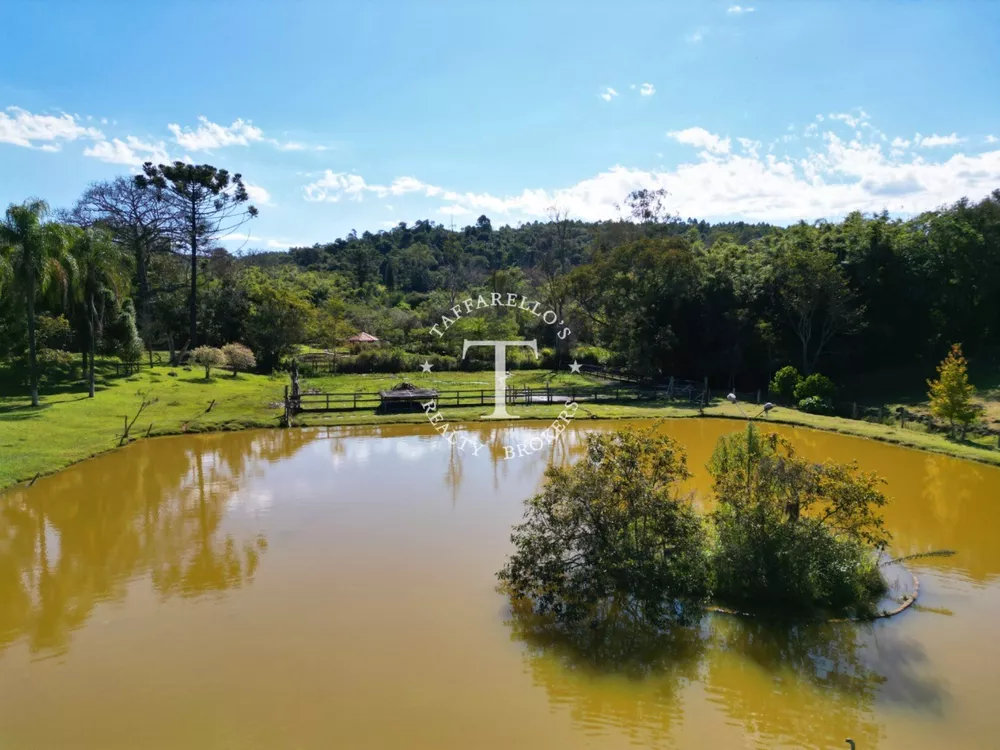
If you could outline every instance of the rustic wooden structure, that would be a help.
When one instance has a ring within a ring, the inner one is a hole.
[[[423,389],[404,381],[388,390],[382,390],[377,393],[381,399],[379,410],[383,412],[397,410],[408,410],[421,409],[423,404],[435,401],[435,409],[438,396],[438,391],[431,389]]]

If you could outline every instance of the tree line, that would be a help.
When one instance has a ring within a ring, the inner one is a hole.
[[[745,389],[766,388],[779,368],[793,364],[804,377],[820,371],[837,379],[892,368],[910,368],[922,374],[959,340],[969,358],[992,357],[1000,317],[1000,189],[977,202],[966,200],[909,218],[855,212],[840,221],[801,222],[788,227],[740,222],[708,223],[669,215],[670,196],[661,191],[636,191],[625,197],[619,219],[596,222],[574,221],[556,206],[547,221],[494,228],[487,215],[456,231],[428,219],[280,252],[229,252],[221,243],[257,215],[241,177],[212,165],[145,165],[141,174],[92,184],[73,206],[52,212],[39,199],[9,206],[0,229],[0,358],[37,396],[38,378],[76,352],[92,380],[95,354],[115,354],[133,362],[145,352],[166,351],[173,362],[202,345],[246,344],[255,354],[259,370],[278,368],[303,344],[333,350],[361,329],[382,338],[385,367],[399,368],[403,353],[435,357],[441,368],[461,366],[462,338],[536,338],[557,365],[572,359],[619,366],[653,377],[711,378],[713,383]],[[467,318],[441,338],[430,330],[457,301],[487,293],[517,294],[547,305],[574,331],[561,341],[553,328],[522,309],[495,308]]]

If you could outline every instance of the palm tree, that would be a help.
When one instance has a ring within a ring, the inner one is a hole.
[[[95,364],[96,342],[103,325],[106,302],[120,299],[128,286],[130,257],[124,248],[114,243],[109,235],[102,229],[92,227],[73,231],[70,251],[76,262],[77,272],[74,281],[75,300],[82,305],[86,322],[90,364],[88,378],[88,394],[91,399],[95,394]]]
[[[35,308],[36,294],[56,288],[66,293],[75,269],[75,261],[68,253],[64,228],[56,223],[44,221],[50,209],[43,200],[30,199],[21,204],[10,204],[0,225],[0,289],[10,287],[15,295],[24,302],[27,319],[31,397],[32,406],[38,406],[38,377],[36,353]]]

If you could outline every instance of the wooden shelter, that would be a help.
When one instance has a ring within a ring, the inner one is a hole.
[[[380,341],[378,338],[363,331],[346,339],[348,344],[362,344],[379,343]]]
[[[417,409],[423,408],[419,405],[434,400],[436,409],[438,395],[438,391],[431,389],[423,389],[406,382],[402,382],[388,390],[382,390],[378,392],[381,400],[380,411],[412,409],[415,405]]]

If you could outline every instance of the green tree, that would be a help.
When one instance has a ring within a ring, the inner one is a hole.
[[[256,360],[254,354],[251,349],[240,343],[229,343],[222,347],[222,351],[228,365],[232,370],[232,375],[235,379],[240,371],[244,372],[249,371],[256,367]]]
[[[817,248],[815,232],[811,227],[801,225],[793,228],[776,259],[778,265],[777,280],[779,296],[792,329],[800,344],[803,373],[811,374],[833,337],[851,330],[859,323],[863,312],[834,254]]]
[[[106,308],[109,303],[116,306],[127,290],[131,259],[126,249],[114,243],[110,235],[104,230],[93,227],[72,232],[70,251],[76,262],[77,272],[74,281],[74,298],[83,307],[90,363],[87,375],[89,397],[93,398],[95,394],[95,358],[97,343],[104,323]]]
[[[294,353],[296,345],[304,341],[315,313],[305,293],[289,284],[275,280],[257,269],[248,269],[242,276],[239,282],[245,290],[249,303],[249,311],[244,322],[245,339],[257,356],[262,366],[268,369],[276,367],[282,358]]]
[[[791,401],[795,393],[796,388],[801,380],[801,377],[798,371],[794,366],[788,365],[778,370],[775,374],[770,384],[770,391],[786,401]]]
[[[888,502],[878,487],[882,482],[877,476],[860,472],[855,464],[815,463],[797,457],[790,443],[776,434],[762,434],[751,423],[745,431],[720,438],[709,465],[717,506],[712,516],[717,538],[713,564],[718,598],[745,607],[850,610],[866,614],[886,588],[876,564],[875,552],[885,547],[890,539],[879,510]]]
[[[928,380],[930,405],[933,416],[948,420],[951,432],[954,433],[956,423],[961,424],[962,431],[961,435],[964,440],[966,429],[978,418],[978,411],[972,400],[976,390],[968,381],[967,362],[962,352],[961,344],[952,344],[950,352],[937,368],[938,378],[934,380]]]
[[[215,347],[207,346],[199,346],[192,351],[190,356],[192,361],[205,368],[205,379],[208,380],[211,375],[211,371],[213,367],[222,367],[226,362],[226,358],[222,350]]]
[[[797,400],[801,400],[809,398],[818,398],[827,401],[831,401],[836,391],[836,387],[831,379],[819,373],[814,373],[800,380],[794,387],[794,395]]]
[[[75,262],[69,253],[65,230],[60,224],[45,221],[50,208],[43,200],[31,199],[19,205],[11,204],[7,209],[4,220],[0,223],[0,291],[9,286],[22,303],[27,322],[31,405],[38,406],[38,371],[35,320],[35,305],[38,294],[54,289],[67,293],[75,270]]]
[[[680,493],[680,484],[689,476],[681,447],[670,438],[648,430],[589,435],[586,455],[572,467],[551,466],[546,473],[548,481],[543,491],[526,502],[525,521],[514,527],[511,539],[516,550],[497,577],[515,600],[528,601],[539,615],[550,615],[570,626],[583,620],[603,621],[624,612],[638,621],[663,623],[686,618],[709,591],[705,530],[689,499]]]
[[[130,299],[126,299],[120,310],[120,314],[115,326],[117,334],[114,342],[115,346],[114,350],[125,365],[127,372],[139,365],[143,351],[143,342],[138,331],[134,307]]]
[[[249,203],[249,196],[240,173],[230,175],[228,171],[207,164],[197,165],[177,161],[170,165],[154,165],[148,162],[143,165],[143,174],[135,176],[136,185],[152,192],[156,199],[164,203],[169,217],[164,226],[175,246],[185,248],[190,260],[190,290],[188,303],[189,347],[195,347],[197,343],[198,291],[198,257],[212,252],[216,240],[237,230],[245,221],[258,215],[258,209]]]

